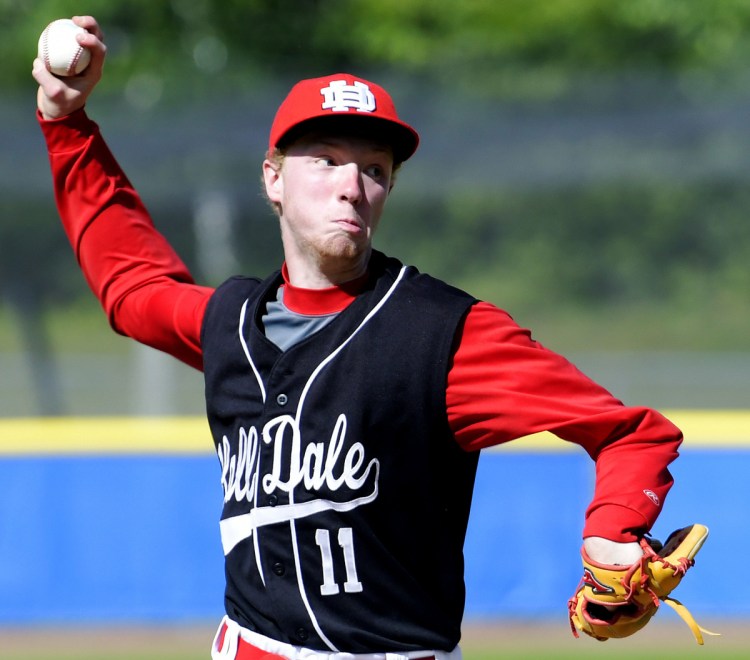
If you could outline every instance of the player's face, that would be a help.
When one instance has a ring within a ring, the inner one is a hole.
[[[281,169],[274,168],[269,161],[264,161],[264,178],[269,199],[279,205],[285,257],[290,274],[302,268],[314,268],[330,274],[340,271],[345,277],[356,277],[364,272],[371,249],[371,243],[390,189],[393,164],[391,148],[359,137],[308,136],[288,148]]]

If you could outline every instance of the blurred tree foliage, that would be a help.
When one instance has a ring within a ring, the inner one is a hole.
[[[351,65],[370,68],[387,66],[454,85],[461,83],[488,95],[526,94],[550,96],[564,90],[577,76],[615,70],[656,68],[684,72],[699,71],[732,72],[743,68],[749,52],[750,4],[745,0],[630,0],[621,3],[596,0],[405,0],[120,0],[0,0],[0,56],[13,85],[27,84],[29,65],[40,30],[52,19],[86,11],[96,16],[104,27],[110,49],[108,81],[118,86],[137,73],[164,76],[166,84],[184,85],[187,76],[194,87],[202,77],[221,72],[226,80],[249,84],[254,79],[293,69],[295,75]]]
[[[597,80],[597,93],[604,96],[607,81],[630,75],[676,80],[701,78],[711,88],[745,80],[750,53],[750,1],[739,0],[399,0],[0,0],[0,51],[8,86],[27,91],[33,84],[28,73],[40,30],[49,20],[83,11],[95,15],[103,26],[109,51],[102,93],[136,92],[139,97],[176,98],[222,90],[240,95],[260,83],[348,69],[397,73],[415,82],[414,89],[442,89],[446,97],[459,88],[480,98],[538,106],[576,96],[582,80]],[[688,310],[718,297],[729,309],[747,304],[750,281],[750,224],[745,219],[750,200],[742,177],[715,177],[702,181],[600,181],[535,188],[534,183],[517,187],[452,188],[428,197],[394,196],[390,210],[410,216],[408,225],[383,224],[380,244],[424,268],[512,309],[531,305],[578,304],[603,307],[646,299]],[[49,276],[49,290],[60,278]],[[165,222],[184,222],[184,214]]]
[[[636,305],[645,300],[677,310],[696,310],[708,300],[718,309],[745,309],[750,293],[750,223],[746,222],[750,199],[749,187],[718,181],[709,181],[684,187],[675,183],[603,183],[589,186],[489,190],[465,188],[443,199],[421,200],[395,198],[390,202],[401,208],[401,212],[434,219],[426,232],[424,223],[384,223],[380,230],[380,241],[413,246],[413,261],[429,272],[444,273],[476,295],[525,314],[560,301],[582,307]]]

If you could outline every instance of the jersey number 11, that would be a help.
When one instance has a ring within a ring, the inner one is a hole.
[[[321,551],[321,555],[323,575],[323,582],[320,588],[321,595],[337,595],[341,590],[335,580],[334,571],[334,561],[330,538],[329,530],[323,529],[318,529],[315,536],[317,544]],[[345,593],[357,593],[363,591],[362,583],[358,580],[353,543],[353,533],[351,528],[341,528],[338,532],[338,544],[342,550],[347,579],[343,585]]]

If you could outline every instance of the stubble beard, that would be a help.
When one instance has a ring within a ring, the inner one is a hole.
[[[366,264],[371,250],[370,241],[357,241],[348,236],[335,235],[315,246],[310,246],[312,255],[317,259],[318,267],[322,273],[352,271],[357,271],[362,268],[362,264]]]
[[[358,277],[364,273],[371,253],[371,243],[370,238],[358,240],[344,233],[340,233],[311,240],[290,232],[285,241],[285,255],[287,260],[294,259],[296,263],[305,263],[327,277],[331,282],[341,282]]]

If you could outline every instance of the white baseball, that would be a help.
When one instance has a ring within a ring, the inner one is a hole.
[[[87,32],[69,19],[59,19],[50,23],[41,34],[38,44],[38,56],[44,63],[47,69],[52,73],[59,76],[71,76],[81,73],[88,65],[90,61],[90,52],[76,41],[76,34]]]

